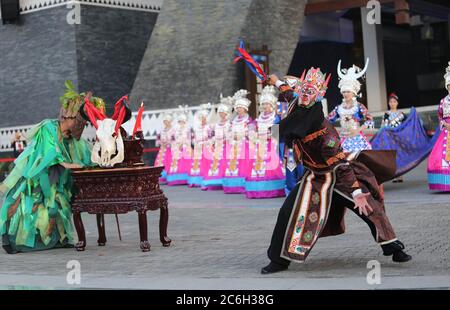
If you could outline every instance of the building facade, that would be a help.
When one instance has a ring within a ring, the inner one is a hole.
[[[445,94],[441,77],[449,59],[449,26],[450,4],[440,0],[238,0],[78,0],[20,0],[21,18],[18,24],[0,25],[0,149],[5,150],[14,131],[23,130],[45,118],[56,117],[59,109],[59,97],[64,91],[64,79],[73,80],[79,91],[91,90],[97,95],[105,98],[110,108],[123,94],[131,94],[131,101],[135,111],[141,100],[145,101],[144,128],[147,138],[152,139],[161,123],[160,114],[167,109],[174,109],[181,105],[193,106],[208,102],[216,103],[221,93],[226,97],[245,85],[244,64],[233,64],[234,51],[240,37],[253,48],[269,47],[270,73],[298,75],[306,68],[319,65],[323,71],[333,74],[327,97],[329,110],[341,101],[337,85],[336,64],[342,58],[344,68],[354,64],[362,66],[366,57],[371,58],[362,100],[376,116],[387,108],[387,93],[394,91],[400,95],[400,108],[420,107],[430,130],[435,124],[435,106]]]
[[[59,97],[64,93],[64,80],[71,79],[80,91],[91,90],[97,95],[103,97],[110,103],[130,92],[140,64],[161,8],[161,0],[83,0],[79,1],[59,0],[20,0],[21,14],[19,23],[0,25],[0,128],[4,127],[33,124],[45,118],[55,118],[59,110]]]

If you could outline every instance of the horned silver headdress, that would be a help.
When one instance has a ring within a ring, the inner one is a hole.
[[[225,113],[229,115],[231,114],[234,101],[233,97],[229,96],[224,98],[222,94],[220,94],[220,104],[219,104],[217,112],[220,113]]]
[[[361,84],[358,80],[363,77],[367,71],[369,63],[369,58],[368,58],[365,65],[364,69],[359,68],[355,65],[347,69],[341,69],[341,60],[339,60],[337,70],[338,75],[340,79],[338,86],[340,89],[341,93],[348,91],[353,92],[357,96],[359,95],[361,88]]]
[[[166,112],[165,112],[162,117],[163,122],[164,121],[168,121],[171,122],[173,121],[173,117],[172,113]]]
[[[234,101],[234,107],[235,109],[239,107],[241,107],[248,111],[251,102],[247,97],[247,96],[249,93],[247,90],[243,89],[241,89],[235,93],[233,97]]]
[[[263,89],[259,98],[259,102],[260,106],[261,106],[266,103],[269,103],[275,110],[277,107],[278,98],[277,95],[277,89],[273,86],[265,86]]]
[[[197,115],[199,118],[206,117],[206,118],[210,116],[212,108],[212,104],[210,103],[206,103],[208,104],[202,104],[198,107],[200,108]]]
[[[186,105],[184,106],[180,105],[179,107],[179,111],[177,117],[177,122],[187,122],[188,120],[187,110],[188,106]]]

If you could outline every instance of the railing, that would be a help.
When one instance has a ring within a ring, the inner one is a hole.
[[[155,140],[158,132],[160,131],[163,125],[163,113],[173,113],[174,117],[179,111],[179,109],[166,109],[146,111],[143,113],[142,122],[142,127],[145,140]],[[26,126],[21,126],[0,128],[0,152],[12,152],[11,144],[17,132],[21,132],[26,139],[27,133],[34,125],[24,125]],[[83,138],[87,139],[88,141],[93,142],[95,135],[95,129],[89,122],[88,124],[83,132]],[[134,112],[131,119],[123,125],[123,127],[130,135],[134,127],[137,115],[137,112]],[[188,123],[192,126],[194,123],[194,115],[199,109],[198,105],[194,107],[190,107],[186,109],[188,118]],[[217,107],[213,105],[214,108]]]
[[[179,111],[179,109],[162,109],[158,110],[145,111],[143,114],[142,125],[143,133],[146,140],[155,140],[157,134],[163,125],[163,113],[173,113],[175,116]],[[26,137],[28,132],[34,125],[0,128],[0,152],[8,152],[12,151],[11,144],[16,132],[20,132]],[[95,137],[95,130],[89,123],[83,133],[83,137],[89,141],[92,142]],[[186,109],[188,114],[188,123],[192,126],[194,122],[194,115],[199,109],[198,105],[194,107],[190,107]],[[137,116],[137,112],[134,112],[131,119],[122,126],[126,129],[128,133],[132,132]],[[438,106],[429,106],[425,107],[418,107],[417,111],[422,114],[427,113],[431,113],[436,114]],[[376,113],[370,113],[375,117],[381,117],[385,112],[374,112]],[[408,113],[410,109],[402,109],[401,111]]]
[[[113,7],[125,9],[140,10],[156,12],[159,12],[163,3],[163,0],[20,0],[20,8],[21,14],[24,14],[54,7],[66,5],[70,3],[77,3],[85,5],[103,6],[108,7]]]

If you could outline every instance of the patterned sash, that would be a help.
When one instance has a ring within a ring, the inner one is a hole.
[[[327,221],[331,203],[332,194],[335,182],[335,175],[334,171],[321,174],[315,174],[311,171],[307,171],[302,180],[289,221],[285,235],[282,250],[281,257],[292,261],[303,262],[306,258],[315,244]]]

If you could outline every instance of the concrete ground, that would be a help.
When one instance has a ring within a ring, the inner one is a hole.
[[[383,256],[380,249],[373,241],[366,225],[351,213],[346,214],[347,232],[343,235],[320,239],[305,263],[292,265],[288,271],[268,276],[260,275],[260,268],[268,263],[266,252],[278,211],[284,199],[248,200],[241,195],[226,195],[221,192],[206,192],[185,187],[162,187],[169,198],[169,236],[173,241],[171,247],[163,248],[158,239],[158,224],[159,212],[149,213],[149,237],[152,247],[150,252],[144,253],[139,250],[137,214],[120,215],[120,221],[123,241],[119,241],[114,216],[106,216],[108,242],[105,247],[98,247],[95,216],[84,215],[88,244],[85,252],[77,252],[73,249],[61,249],[33,253],[10,255],[0,252],[0,288],[6,289],[41,288],[99,288],[152,289],[337,289],[450,288],[450,195],[430,192],[427,187],[426,176],[426,166],[423,164],[406,176],[403,184],[387,184],[385,188],[387,212],[399,237],[405,244],[414,260],[404,264],[398,264]],[[67,284],[67,262],[77,259],[81,268],[81,284]],[[380,264],[381,284],[368,285],[366,278],[370,270],[366,266],[370,260],[377,260]]]

